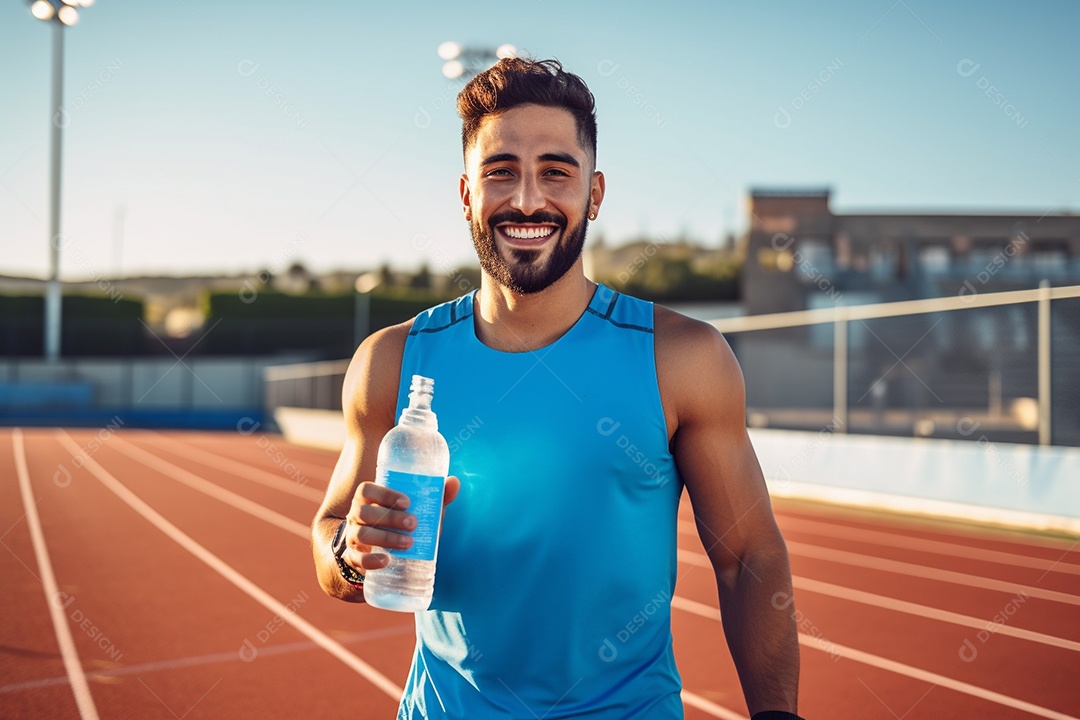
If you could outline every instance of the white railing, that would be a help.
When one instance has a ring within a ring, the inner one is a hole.
[[[1037,391],[1033,386],[1030,391],[1037,395],[1038,417],[1023,420],[1022,431],[1033,436],[1036,429],[1039,444],[1051,444],[1051,418],[1050,307],[1053,300],[1080,298],[1080,286],[1050,288],[1046,283],[1040,288],[1020,291],[964,294],[956,296],[908,301],[834,307],[782,313],[708,320],[725,335],[832,324],[833,328],[832,353],[832,417],[828,420],[829,432],[849,432],[849,353],[849,323],[907,316],[1031,303],[1038,304],[1036,369]],[[266,408],[269,415],[277,406],[340,410],[340,396],[348,360],[269,366],[264,371]],[[992,420],[1000,410],[1000,397],[991,399],[990,415],[976,416],[985,421]],[[968,418],[970,411],[960,407],[953,418],[972,425]],[[884,427],[868,427],[859,432],[890,433]],[[749,380],[757,368],[744,363],[744,369]],[[826,412],[828,390],[824,390],[824,406],[819,406],[821,414]],[[991,382],[1000,396],[1001,381],[999,377]],[[1080,368],[1070,368],[1067,372],[1080,372]],[[792,352],[799,352],[799,348],[793,345]],[[778,426],[785,426],[782,417]]]
[[[350,360],[339,360],[271,366],[265,368],[263,372],[264,386],[264,403],[269,415],[279,406],[334,410],[341,410],[341,393],[345,374]]]
[[[1037,289],[992,293],[963,293],[957,296],[854,306],[845,306],[711,320],[711,324],[725,334],[786,328],[794,328],[829,323],[834,326],[833,369],[833,415],[837,420],[834,432],[844,432],[848,425],[848,322],[855,321],[984,308],[1025,303],[1038,303],[1037,344],[1038,406],[1038,434],[1040,446],[1051,443],[1051,424],[1050,303],[1054,300],[1080,298],[1080,286],[1051,288],[1046,280]]]

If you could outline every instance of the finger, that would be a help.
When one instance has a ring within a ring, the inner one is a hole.
[[[364,573],[368,571],[385,567],[390,563],[390,557],[387,553],[377,552],[367,552],[349,548],[342,555],[343,562],[359,572]]]
[[[354,549],[366,550],[372,547],[377,547],[391,549],[409,549],[413,544],[413,539],[410,535],[367,525],[363,525],[359,529],[355,538],[357,546],[349,545]]]
[[[455,476],[447,476],[444,487],[444,507],[453,501],[456,497],[460,489],[460,480]]]
[[[388,553],[372,552],[355,553],[360,556],[358,561],[359,567],[354,566],[358,571],[365,572],[386,567],[390,561],[390,557]]]
[[[401,510],[394,510],[378,505],[360,505],[357,515],[360,525],[364,525],[397,530],[405,532],[410,532],[416,528],[417,522],[415,515]]]
[[[389,554],[384,552],[365,552],[349,549],[343,556],[343,560],[357,571],[364,573],[368,571],[383,568],[389,565],[391,559]]]
[[[373,504],[395,509],[404,510],[409,507],[409,498],[405,494],[377,484],[372,482],[364,482],[357,487],[356,497],[363,504]]]

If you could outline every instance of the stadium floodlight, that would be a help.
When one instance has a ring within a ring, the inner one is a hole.
[[[46,0],[36,0],[31,6],[31,12],[34,17],[40,20],[49,20],[55,15],[55,9],[51,3]]]
[[[517,47],[507,42],[494,49],[487,47],[469,47],[454,41],[445,41],[437,47],[437,54],[445,62],[441,71],[447,79],[463,79],[467,80],[486,69],[499,59],[517,57]]]
[[[453,41],[447,41],[439,45],[437,52],[439,57],[444,60],[453,60],[457,58],[461,55],[463,48],[461,44]]]
[[[449,79],[455,79],[461,77],[465,72],[465,67],[459,60],[451,60],[443,65],[442,74]]]
[[[52,72],[50,118],[50,205],[48,238],[49,258],[49,275],[46,288],[45,306],[44,353],[47,360],[56,361],[60,358],[61,335],[61,314],[62,292],[59,276],[60,250],[63,243],[60,229],[62,130],[68,116],[63,107],[63,83],[64,29],[77,24],[79,17],[77,7],[87,7],[93,4],[93,0],[34,0],[30,5],[30,12],[36,19],[52,23]]]
[[[75,25],[79,20],[78,12],[74,6],[65,5],[57,11],[57,17],[63,25],[71,26]]]

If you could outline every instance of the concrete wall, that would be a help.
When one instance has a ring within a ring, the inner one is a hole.
[[[73,359],[52,363],[42,360],[0,360],[0,387],[19,388],[20,403],[0,406],[0,424],[47,425],[97,425],[118,416],[127,426],[231,428],[242,417],[261,419],[263,408],[263,370],[266,366],[297,361],[295,357],[253,358],[186,357],[182,361],[170,356],[165,358],[111,359]],[[92,388],[91,402],[82,392],[88,385]]]
[[[969,440],[945,440],[752,429],[751,436],[772,494],[984,521],[1044,530],[1080,532],[1080,448],[988,442],[974,427]]]

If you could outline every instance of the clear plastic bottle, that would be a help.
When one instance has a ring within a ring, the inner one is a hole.
[[[391,556],[388,567],[367,571],[365,576],[364,595],[366,602],[375,607],[404,612],[424,611],[429,607],[433,590],[445,481],[449,468],[449,450],[446,441],[438,432],[437,417],[431,410],[434,380],[413,374],[410,388],[409,405],[401,414],[398,424],[387,433],[380,445],[377,458],[376,483],[406,493],[410,499],[408,511],[417,517],[417,528],[411,533],[414,543],[408,550],[374,548]]]

